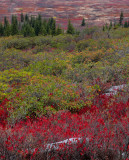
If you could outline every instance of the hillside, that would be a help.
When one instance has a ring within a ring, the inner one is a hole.
[[[22,35],[18,35],[0,38],[0,136],[0,159],[3,160],[47,160],[57,160],[61,159],[68,160],[108,160],[129,160],[129,28],[112,28],[104,31],[101,27],[86,28],[80,33],[71,35],[65,33],[55,36],[48,35],[46,36],[24,37]]]
[[[11,18],[12,13],[13,14],[20,14],[21,12],[25,13],[29,13],[31,15],[36,15],[41,12],[42,17],[46,18],[49,17],[56,17],[56,21],[63,25],[61,26],[66,26],[68,18],[70,18],[73,22],[76,25],[80,24],[83,17],[88,21],[86,22],[90,25],[93,24],[100,25],[102,24],[118,18],[121,11],[124,11],[125,20],[129,18],[129,1],[127,0],[120,0],[122,1],[114,0],[78,0],[80,1],[74,0],[64,0],[62,1],[56,0],[9,0],[1,0],[0,3],[0,20],[2,20],[4,16]]]

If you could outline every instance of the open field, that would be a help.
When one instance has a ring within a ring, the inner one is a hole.
[[[129,18],[129,1],[127,0],[120,0],[122,1],[116,0],[78,0],[80,1],[74,0],[61,0],[63,1],[55,0],[6,0],[1,0],[0,3],[0,19],[3,19],[4,15],[10,18],[12,14],[17,14],[18,16],[21,12],[25,13],[29,13],[31,15],[36,15],[40,12],[43,17],[56,17],[57,22],[62,24],[62,26],[66,26],[68,18],[72,19],[73,23],[76,25],[80,24],[83,17],[87,20],[88,24],[93,24],[100,25],[102,24],[118,18],[121,11],[124,11],[125,20]]]

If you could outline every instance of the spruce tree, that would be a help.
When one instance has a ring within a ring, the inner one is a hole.
[[[2,23],[0,23],[0,36],[3,36],[4,34],[4,25],[3,27]]]
[[[13,35],[17,35],[18,33],[18,24],[17,17],[13,15],[12,18],[11,31],[12,36]]]
[[[40,34],[44,36],[48,35],[47,34],[47,31],[45,26],[43,25],[42,24]]]
[[[45,18],[42,23],[42,24],[44,27],[47,33],[47,20]]]
[[[24,16],[22,12],[21,14],[21,23],[25,22],[24,21]]]
[[[38,18],[38,20],[41,26],[42,22],[42,18],[40,14],[39,13],[37,20]]]
[[[51,30],[49,22],[47,24],[46,30],[48,35],[51,34]]]
[[[56,35],[56,24],[55,20],[53,20],[51,28],[51,34],[52,36]]]
[[[62,34],[62,30],[60,26],[58,25],[56,32],[57,35]]]
[[[119,23],[121,27],[124,17],[123,12],[121,12],[119,22]]]
[[[128,23],[129,22],[125,21],[124,26],[124,28],[128,28]]]
[[[4,36],[10,36],[11,34],[11,27],[9,23],[4,30]]]
[[[37,18],[34,25],[35,35],[38,36],[39,35],[41,27],[38,19]]]
[[[54,20],[53,18],[50,18],[48,22],[49,28],[52,29],[52,27]]]
[[[25,17],[25,21],[29,23],[29,17],[26,13]]]
[[[33,27],[34,29],[35,23],[35,19],[32,15],[31,17],[30,22],[31,27]]]
[[[71,23],[70,19],[68,22],[67,33],[68,34],[74,34],[75,32],[75,30],[72,24]]]
[[[42,24],[46,27],[45,28],[47,27],[47,21],[48,20],[44,19]]]
[[[103,31],[105,31],[105,26],[103,26]]]
[[[6,17],[4,17],[4,28],[6,28],[7,27],[9,23]]]
[[[22,32],[24,36],[25,37],[30,36],[31,37],[35,36],[35,33],[34,28],[31,27],[29,23],[28,23],[24,24],[24,25],[22,29]]]
[[[81,26],[85,26],[86,24],[85,23],[85,19],[83,18],[81,25]]]
[[[109,26],[109,30],[111,30],[111,29],[113,25],[112,26],[112,21],[111,21]]]
[[[38,19],[39,30],[39,34],[41,32],[42,22],[42,18],[40,14],[39,14],[37,19]]]
[[[108,30],[108,24],[106,22],[105,27],[105,29]]]
[[[11,32],[11,31],[10,25],[6,17],[4,17],[4,36],[10,36]]]

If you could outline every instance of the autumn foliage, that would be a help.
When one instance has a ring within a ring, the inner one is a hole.
[[[129,81],[128,76],[129,71],[128,62],[129,58],[128,53],[129,41],[128,37],[129,33],[127,29],[117,30],[111,33],[112,39],[105,39],[102,33],[98,34],[98,31],[92,29],[87,33],[83,32],[84,36],[80,35],[75,37],[71,35],[64,35],[52,37],[43,37],[25,38],[19,37],[0,39],[0,45],[1,49],[0,54],[0,127],[0,159],[3,160],[44,160],[75,160],[128,160],[129,156],[129,89],[128,85]],[[109,92],[110,87],[124,84],[123,88],[111,94]],[[84,39],[88,34],[90,34],[90,39]]]

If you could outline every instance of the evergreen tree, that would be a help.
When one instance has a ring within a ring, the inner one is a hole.
[[[106,22],[105,27],[105,29],[108,30],[108,24]]]
[[[51,32],[52,36],[56,35],[56,23],[54,19],[51,27]]]
[[[35,36],[35,33],[34,28],[31,27],[29,23],[28,23],[24,24],[24,25],[22,29],[22,32],[24,36],[25,37],[30,36],[31,37]]]
[[[50,23],[48,21],[46,28],[47,33],[48,35],[52,33],[51,32]]]
[[[23,23],[22,25],[21,21],[20,20],[18,23],[18,29],[20,33]]]
[[[57,35],[62,34],[62,30],[60,26],[58,25],[56,32]]]
[[[39,30],[39,34],[41,32],[42,22],[42,18],[40,14],[39,13],[37,20],[38,20]]]
[[[21,14],[21,23],[25,22],[24,21],[24,16],[22,12]]]
[[[6,28],[7,27],[9,23],[6,17],[4,17],[4,28]]]
[[[31,17],[30,22],[31,27],[33,27],[34,29],[35,23],[35,19],[32,15]]]
[[[18,24],[17,17],[13,15],[12,18],[11,31],[12,36],[13,35],[17,35],[18,33]]]
[[[129,22],[125,21],[124,26],[124,28],[128,28],[128,23]]]
[[[25,21],[29,23],[29,18],[27,14],[25,16]]]
[[[47,27],[47,21],[48,20],[44,19],[42,24],[46,27]]]
[[[67,33],[68,34],[74,34],[75,32],[75,30],[72,24],[71,23],[70,19],[68,22]]]
[[[44,36],[48,35],[47,34],[46,27],[43,25],[42,24],[40,34]]]
[[[109,27],[109,31],[111,29],[113,25],[112,26],[112,22],[111,20]]]
[[[53,18],[50,18],[48,21],[49,28],[52,29],[52,27],[54,20]]]
[[[121,12],[119,22],[119,23],[121,27],[124,17],[123,12]]]
[[[40,14],[39,13],[37,20],[38,18],[38,20],[41,26],[42,22],[42,18]]]
[[[9,23],[4,30],[4,36],[10,36],[11,34],[11,27]]]
[[[4,34],[4,25],[3,27],[2,23],[0,23],[0,36],[3,36]]]
[[[81,26],[85,26],[86,24],[85,23],[85,19],[83,18],[81,25]]]
[[[47,20],[45,18],[42,23],[42,24],[44,27],[47,33]]]
[[[37,18],[34,25],[35,35],[38,36],[41,31],[41,27],[39,22]]]
[[[103,26],[103,31],[105,31],[105,26]]]
[[[10,25],[6,17],[4,17],[4,36],[10,36],[11,32],[11,31]]]

